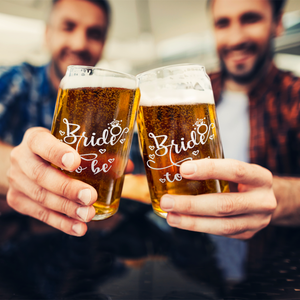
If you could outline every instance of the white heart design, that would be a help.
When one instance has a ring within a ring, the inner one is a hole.
[[[155,155],[153,154],[151,154],[149,155],[150,159],[154,159],[155,157]]]
[[[59,132],[61,136],[65,135],[65,132],[61,130]]]
[[[166,181],[166,179],[162,178],[161,178],[158,180],[162,183],[165,183]]]
[[[108,159],[108,161],[109,163],[113,163],[115,161],[114,157],[113,159]]]
[[[212,141],[214,138],[214,134],[213,134],[209,137]]]
[[[155,148],[154,146],[149,146],[149,149],[153,151]]]
[[[191,153],[195,156],[197,156],[199,154],[199,150],[195,151],[194,151]]]
[[[120,142],[122,145],[124,143],[126,139],[121,139]]]
[[[102,155],[103,154],[106,152],[106,149],[99,149],[99,151]]]

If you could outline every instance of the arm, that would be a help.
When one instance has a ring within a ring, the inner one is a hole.
[[[273,180],[273,189],[276,197],[277,203],[277,207],[272,216],[271,223],[275,225],[288,226],[300,226],[300,178],[284,177],[277,177],[275,176]]]
[[[235,160],[229,159],[204,159],[183,163],[180,168],[180,173],[185,178],[195,180],[215,179],[216,178],[229,181],[237,184],[237,192],[231,189],[231,193],[221,193],[207,194],[192,196],[164,195],[161,200],[161,208],[168,212],[167,221],[171,226],[194,231],[204,232],[212,234],[221,235],[233,238],[244,239],[250,238],[257,232],[268,225],[270,223],[272,214],[276,208],[276,201],[272,185],[273,177],[271,173],[266,169],[254,164],[249,164]]]

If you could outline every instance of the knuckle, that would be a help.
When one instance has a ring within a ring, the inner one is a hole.
[[[260,229],[262,229],[266,227],[270,224],[271,220],[271,216],[268,216],[266,219],[265,217],[261,223]]]
[[[271,201],[270,200],[266,206],[266,211],[270,213],[272,213],[277,207],[277,203],[275,197],[273,197]]]
[[[227,197],[229,196],[225,195],[226,194],[222,195],[217,203],[217,210],[218,214],[223,215],[229,215],[233,213],[234,213],[235,209],[235,204],[232,198],[233,197]]]
[[[192,199],[189,197],[187,197],[183,203],[184,203],[184,212],[192,212],[193,210],[193,205],[194,207]]]
[[[59,189],[62,196],[67,197],[69,193],[68,192],[71,188],[71,181],[67,179],[65,180],[63,180],[60,185]]]
[[[239,162],[235,162],[233,166],[234,170],[234,173],[237,179],[239,179],[244,178],[246,174],[246,170],[245,166],[241,163]]]
[[[33,166],[32,171],[32,176],[33,180],[37,182],[41,182],[45,179],[46,175],[46,173],[45,166],[43,162],[38,162]]]
[[[39,211],[38,209],[37,215],[37,219],[43,222],[48,224],[49,217],[49,213],[48,211],[44,209],[40,209]]]
[[[41,204],[44,205],[45,205],[46,199],[46,195],[47,193],[45,189],[39,186],[35,188],[34,188],[33,192],[33,196],[35,200],[36,201]]]
[[[272,173],[268,170],[266,168],[266,176],[265,174],[266,185],[270,188],[272,188],[273,184],[273,177]]]
[[[215,160],[210,160],[212,159],[208,160],[209,165],[208,170],[208,171],[210,175],[210,177],[214,178],[217,176],[213,175],[216,173],[216,165],[214,161]]]
[[[68,199],[62,199],[61,205],[60,209],[63,214],[69,215],[69,208],[70,204],[69,206],[70,203]]]
[[[188,230],[193,231],[197,231],[197,223],[196,218],[192,217],[189,217],[187,223],[185,227]]]
[[[38,133],[37,128],[30,128],[25,132],[23,140],[27,142],[28,145],[30,145],[36,142],[37,135]]]
[[[240,227],[242,226],[238,226],[234,221],[230,220],[226,219],[228,220],[224,220],[222,227],[222,234],[226,236],[232,235],[243,232],[243,228]]]
[[[277,202],[273,192],[272,191],[271,195],[267,195],[263,198],[262,203],[262,211],[269,214],[273,213],[277,206]]]
[[[50,144],[52,145],[48,147],[46,154],[46,156],[50,162],[55,160],[55,158],[59,155],[58,151],[57,146],[56,144]]]
[[[12,164],[13,162],[13,164],[17,162],[18,160],[19,155],[18,152],[19,146],[18,146],[16,147],[15,147],[11,150],[10,155],[10,160]]]
[[[18,205],[18,201],[16,196],[12,189],[9,189],[7,193],[6,199],[9,206],[13,208],[14,208]]]
[[[9,183],[9,185],[13,185],[15,181],[12,170],[10,168],[9,171],[7,173],[7,179]]]
[[[256,232],[250,231],[248,231],[243,233],[239,235],[238,235],[235,237],[233,237],[241,240],[246,240],[250,239],[254,236]]]

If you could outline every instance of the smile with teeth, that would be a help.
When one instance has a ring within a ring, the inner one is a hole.
[[[241,62],[246,60],[252,57],[253,55],[252,51],[238,50],[231,50],[233,51],[229,51],[226,55],[227,59],[229,59],[235,62]]]

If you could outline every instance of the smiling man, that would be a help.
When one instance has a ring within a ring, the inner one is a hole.
[[[50,78],[53,85],[57,90],[60,80],[64,75],[68,65],[81,65],[94,66],[99,60],[102,54],[108,28],[110,15],[108,4],[104,1],[91,0],[87,1],[77,0],[55,0],[54,5],[49,18],[46,31],[46,42],[51,55],[51,60],[49,70]]]
[[[220,72],[211,75],[221,135],[226,159],[218,160],[200,160],[182,164],[180,171],[183,177],[194,180],[201,180],[215,178],[226,180],[237,184],[237,190],[227,194],[213,194],[193,196],[183,196],[167,195],[162,197],[161,208],[169,212],[167,219],[170,225],[180,228],[242,239],[250,238],[271,222],[277,225],[300,226],[300,130],[300,79],[288,72],[278,70],[273,63],[274,39],[283,32],[282,13],[284,0],[210,0],[209,5],[211,10],[217,50],[220,60]]]
[[[95,211],[92,205],[96,200],[97,192],[89,185],[64,177],[53,168],[50,169],[50,162],[65,169],[74,170],[80,163],[80,157],[76,151],[54,139],[49,130],[51,126],[59,83],[66,71],[68,65],[83,65],[94,66],[101,58],[110,20],[110,8],[107,0],[53,0],[53,6],[50,13],[45,36],[47,45],[51,55],[50,61],[47,65],[38,67],[25,63],[18,66],[0,68],[0,192],[3,195],[7,194],[7,203],[17,211],[31,216],[70,234],[80,236],[86,232],[87,228],[85,223],[93,218]]]
[[[213,20],[217,49],[221,64],[221,68],[225,79],[225,89],[238,90],[246,92],[253,87],[253,85],[266,76],[272,64],[273,54],[274,51],[273,46],[274,37],[281,35],[283,30],[281,14],[284,1],[260,0],[245,1],[229,0],[212,1],[212,8]]]

